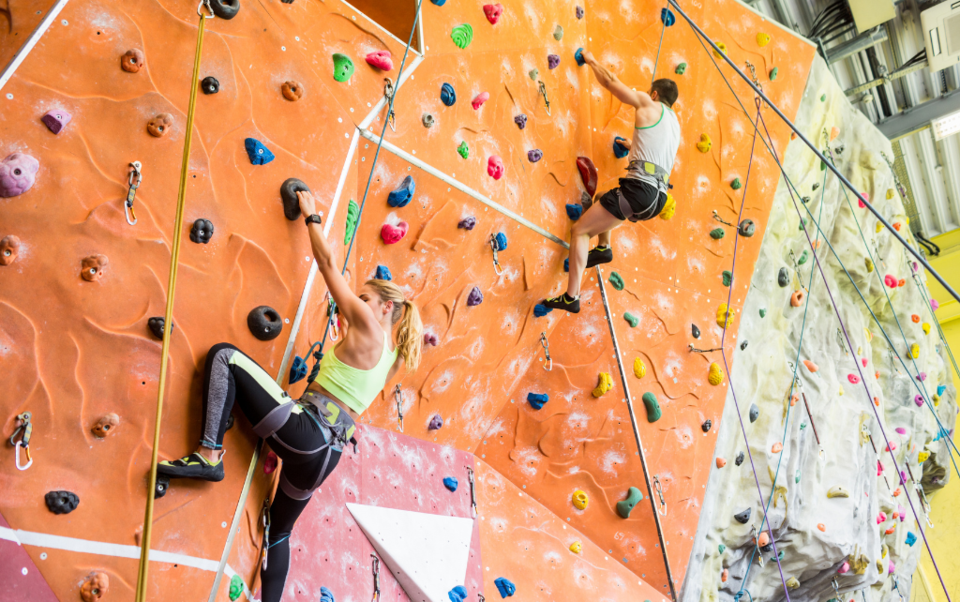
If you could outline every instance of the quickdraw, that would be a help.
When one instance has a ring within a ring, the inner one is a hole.
[[[468,481],[470,486],[471,506],[475,515],[477,511],[477,506],[475,486],[475,477],[473,469],[469,467],[465,467],[467,471],[468,475]]]
[[[688,347],[691,352],[699,353],[701,354],[719,351],[722,351],[722,348],[715,348],[711,349],[703,350],[696,348],[693,344],[689,344]]]
[[[542,80],[538,80],[538,94],[542,96],[545,104],[545,109],[548,116],[551,115],[550,106],[550,102],[547,95],[546,85]]]
[[[761,549],[760,548],[758,535],[757,530],[755,526],[751,526],[751,536],[754,542],[755,550],[755,554],[758,561],[758,564],[761,569],[764,565],[764,561]]]
[[[387,107],[392,107],[395,90],[394,84],[390,78],[384,78],[384,96],[387,102]],[[396,130],[396,115],[392,108],[388,112],[387,121],[394,133]]]
[[[846,346],[841,329],[837,327],[836,333],[837,337],[836,339],[837,343],[841,350],[845,355],[849,355],[849,352]]]
[[[401,388],[399,384],[397,384],[394,391],[395,398],[398,418],[398,423],[400,432],[403,433],[403,397]]]
[[[263,571],[267,569],[267,558],[269,546],[270,518],[270,509],[269,496],[264,500],[261,512],[261,523],[264,529],[264,534],[261,555],[261,562]]]
[[[491,247],[493,256],[493,263],[495,271],[498,276],[502,275],[504,271],[501,265],[498,260],[498,244],[495,235],[491,234],[490,238],[489,243]]]
[[[124,205],[124,208],[126,220],[129,225],[137,225],[137,219],[133,206],[137,190],[142,182],[142,165],[139,161],[135,161],[129,164],[128,185],[128,191]]]
[[[371,557],[373,558],[372,564],[372,568],[374,580],[374,590],[372,600],[372,602],[379,602],[381,596],[380,579],[380,559],[375,553],[371,553]]]
[[[328,307],[327,314],[330,324],[330,333],[329,337],[331,341],[335,341],[339,340],[341,333],[339,318],[339,311],[335,301],[331,297]]]
[[[31,412],[24,412],[16,416],[15,423],[15,429],[9,440],[10,444],[15,447],[15,465],[18,470],[23,471],[29,468],[33,462],[29,448],[29,444],[32,433],[33,426],[31,421],[32,417]],[[21,464],[20,457],[20,451],[23,447],[27,460],[27,464]],[[20,440],[15,442],[15,440],[19,434]]]
[[[751,77],[755,86],[762,91],[762,86],[758,79],[755,67],[749,61],[745,61],[748,70],[750,71]]]
[[[732,227],[737,227],[735,224],[728,222],[721,218],[716,210],[711,211],[713,215],[713,219],[727,226]]]
[[[653,479],[654,488],[657,494],[659,503],[658,512],[663,516],[667,516],[667,505],[664,496],[662,486],[656,474]]]
[[[552,371],[553,361],[550,355],[549,348],[549,343],[545,332],[541,332],[540,343],[543,349],[545,357],[543,366],[546,371]]]

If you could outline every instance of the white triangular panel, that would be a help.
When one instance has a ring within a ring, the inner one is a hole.
[[[437,515],[365,505],[346,503],[347,508],[412,602],[449,602],[448,592],[456,586],[465,584],[473,527],[473,519]]]

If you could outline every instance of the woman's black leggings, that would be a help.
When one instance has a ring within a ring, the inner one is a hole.
[[[266,567],[261,567],[262,602],[280,602],[290,562],[289,538],[296,520],[308,504],[312,491],[336,468],[342,449],[337,445],[327,445],[327,432],[309,410],[294,405],[289,417],[268,440],[275,453],[282,459],[281,482],[269,511],[270,524]],[[273,378],[255,362],[231,344],[222,343],[211,347],[206,359],[203,394],[204,423],[201,444],[212,449],[221,449],[228,418],[235,402],[254,426],[258,425],[278,406],[294,403]]]

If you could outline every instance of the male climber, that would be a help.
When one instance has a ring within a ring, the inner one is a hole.
[[[675,82],[669,79],[658,79],[653,82],[649,93],[634,91],[596,61],[590,52],[582,51],[583,61],[592,68],[599,83],[619,100],[635,109],[633,140],[621,142],[629,149],[627,174],[619,180],[619,186],[601,195],[596,203],[591,203],[579,221],[573,225],[570,241],[568,289],[565,294],[541,302],[545,307],[578,313],[580,309],[580,289],[583,269],[612,261],[611,231],[626,220],[633,222],[649,220],[660,214],[666,201],[669,176],[675,161],[681,138],[679,122],[671,107],[679,96]],[[589,241],[594,236],[599,236],[598,246],[588,252]]]

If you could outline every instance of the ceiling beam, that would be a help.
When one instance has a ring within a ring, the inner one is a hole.
[[[880,122],[877,126],[884,135],[892,141],[899,139],[929,127],[932,120],[960,110],[960,90],[956,90],[935,99],[905,110],[899,114]]]
[[[835,63],[887,40],[888,36],[884,28],[880,27],[862,34],[848,41],[846,41],[826,51],[827,55],[826,59],[829,65]]]

